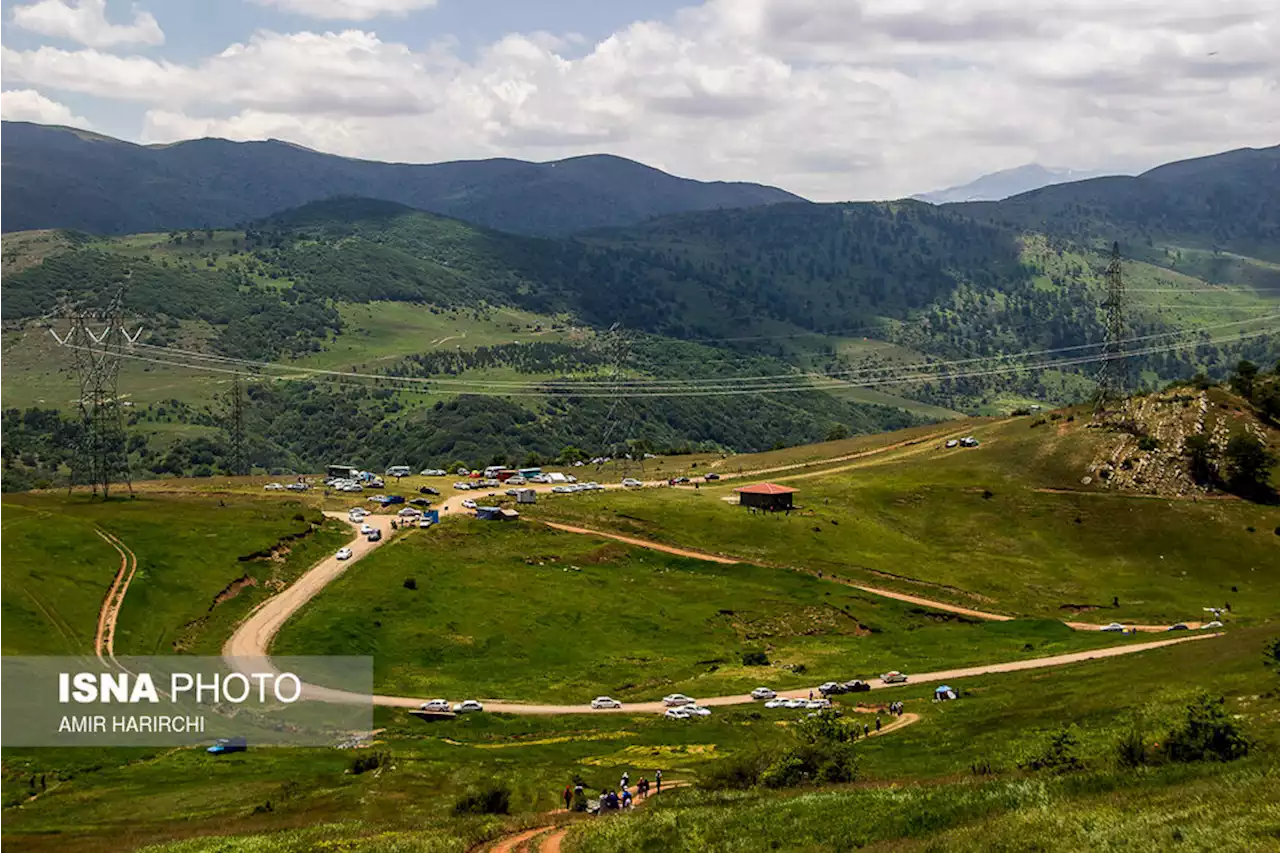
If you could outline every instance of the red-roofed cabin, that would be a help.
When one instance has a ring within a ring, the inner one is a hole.
[[[739,505],[770,511],[781,511],[791,509],[793,505],[793,495],[798,490],[770,483],[763,483],[744,487],[734,490],[740,495]]]

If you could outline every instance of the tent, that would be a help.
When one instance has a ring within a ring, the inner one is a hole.
[[[946,685],[941,685],[935,689],[934,701],[943,701],[958,699],[958,693],[953,689]]]

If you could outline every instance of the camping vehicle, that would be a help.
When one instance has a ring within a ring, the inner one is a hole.
[[[690,714],[681,708],[671,707],[666,710],[663,715],[665,719],[688,720],[692,718]]]
[[[607,696],[601,696],[595,698],[591,703],[591,709],[617,709],[622,707],[620,702]]]
[[[443,699],[434,699],[420,704],[420,710],[429,712],[444,713],[450,712],[451,708],[449,702]]]
[[[243,752],[247,750],[247,741],[245,737],[233,737],[231,738],[220,738],[216,740],[214,744],[206,749],[207,753],[214,755],[220,755],[238,752]]]
[[[695,700],[687,695],[677,693],[668,695],[663,698],[664,705],[671,707],[677,707],[691,704],[695,704]]]
[[[900,683],[904,683],[908,681],[908,676],[898,671],[891,671],[884,674],[881,677],[882,682],[887,684]]]
[[[864,681],[856,679],[844,683],[845,692],[865,692],[871,690],[871,685]]]
[[[353,555],[352,550],[348,547],[343,547],[335,555],[336,559],[341,561],[350,559]]]
[[[477,700],[466,700],[453,706],[452,710],[456,713],[461,713],[478,712],[483,711],[483,705]]]
[[[776,693],[772,689],[762,686],[751,691],[751,698],[757,700],[768,700],[776,698]]]

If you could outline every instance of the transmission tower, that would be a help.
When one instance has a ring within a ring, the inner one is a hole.
[[[244,411],[244,394],[240,376],[237,372],[234,376],[229,403],[229,421],[228,425],[230,442],[230,469],[232,474],[242,476],[250,473],[245,442]]]
[[[1122,271],[1122,262],[1118,242],[1113,244],[1109,263],[1105,272],[1107,294],[1102,305],[1105,312],[1106,337],[1102,353],[1102,360],[1097,376],[1097,388],[1095,400],[1095,417],[1102,417],[1126,395],[1129,385],[1129,372],[1124,347],[1126,335],[1126,326],[1124,314],[1126,301]]]
[[[634,413],[627,397],[627,388],[624,381],[624,368],[630,362],[631,342],[629,334],[615,322],[606,333],[604,345],[607,360],[611,367],[612,382],[610,407],[605,417],[606,425],[601,441],[602,451],[614,459],[619,477],[624,479],[637,473],[643,476],[644,468],[643,450],[632,448],[631,443]]]
[[[89,484],[96,497],[100,488],[103,499],[108,498],[112,483],[123,482],[133,494],[126,438],[119,398],[118,378],[120,361],[125,348],[135,342],[141,333],[141,327],[131,334],[125,328],[121,289],[116,292],[104,310],[90,310],[78,305],[68,311],[70,328],[65,337],[59,338],[56,332],[50,329],[59,344],[70,351],[77,374],[79,388],[78,407],[81,423],[80,437],[72,459],[69,491],[79,484]]]

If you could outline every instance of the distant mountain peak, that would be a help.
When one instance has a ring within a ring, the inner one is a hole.
[[[1078,170],[1048,167],[1037,163],[1031,163],[984,175],[966,184],[912,196],[913,199],[936,204],[973,201],[998,201],[1042,187],[1110,175],[1128,174],[1120,170]]]

